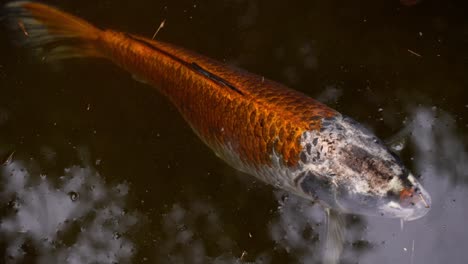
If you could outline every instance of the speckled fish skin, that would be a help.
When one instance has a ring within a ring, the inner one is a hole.
[[[12,12],[19,12],[20,17],[32,18],[47,27],[50,41],[54,42],[54,34],[63,38],[78,38],[81,46],[67,47],[76,56],[107,58],[151,85],[168,97],[195,132],[218,156],[235,168],[252,175],[266,182],[311,200],[318,201],[328,207],[345,212],[403,218],[409,220],[419,218],[428,212],[431,198],[418,182],[408,171],[397,157],[369,131],[350,118],[303,94],[260,76],[238,69],[171,44],[121,32],[98,29],[84,21],[58,10],[41,4],[26,2],[18,2],[8,5]],[[24,27],[33,22],[29,19]],[[67,57],[61,52],[60,57]]]

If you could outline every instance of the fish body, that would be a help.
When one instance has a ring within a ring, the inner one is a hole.
[[[331,209],[341,212],[394,217],[411,220],[421,217],[429,211],[431,201],[428,193],[395,155],[373,134],[354,120],[304,94],[262,77],[225,64],[174,45],[126,33],[100,29],[79,18],[43,4],[28,2],[13,2],[6,5],[8,22],[21,31],[24,42],[40,52],[46,60],[56,60],[77,57],[96,57],[108,59],[157,89],[171,101],[194,131],[219,157],[235,168],[268,183],[310,200],[316,201]]]

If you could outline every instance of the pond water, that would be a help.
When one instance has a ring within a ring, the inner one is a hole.
[[[0,162],[5,163],[0,168],[0,263],[320,263],[325,227],[325,215],[321,208],[305,200],[268,186],[227,166],[198,140],[174,108],[152,88],[134,81],[129,74],[106,62],[95,60],[74,60],[50,65],[34,60],[25,50],[12,45],[6,29],[0,28]],[[401,156],[407,166],[419,177],[432,197],[432,209],[426,217],[401,225],[400,220],[348,215],[346,219],[346,239],[340,263],[465,263],[468,246],[468,185],[468,98],[468,4],[462,1],[401,1],[395,0],[371,1],[308,0],[289,2],[274,0],[207,0],[113,1],[98,0],[94,1],[43,1],[79,15],[98,25],[151,37],[162,21],[167,20],[157,37],[265,76],[308,94],[363,123],[383,139],[390,138],[402,130],[409,130]]]

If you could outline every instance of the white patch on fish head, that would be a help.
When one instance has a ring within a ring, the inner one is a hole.
[[[404,166],[398,157],[394,154],[372,133],[351,118],[339,115],[331,118],[323,118],[321,131],[308,131],[304,133],[301,142],[303,149],[301,153],[298,173],[295,179],[296,187],[305,194],[321,201],[331,207],[345,212],[369,215],[382,215],[388,217],[397,217],[411,220],[420,217],[427,213],[430,202],[430,198],[428,194]],[[411,193],[421,198],[403,197],[401,193]]]
[[[422,217],[428,213],[431,207],[431,198],[427,191],[423,187],[411,173],[405,178],[399,180],[401,183],[394,185],[392,189],[384,199],[383,199],[378,208],[382,215],[389,217],[401,218],[407,221],[415,220]]]

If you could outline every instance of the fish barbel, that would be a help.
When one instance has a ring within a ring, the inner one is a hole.
[[[310,200],[317,201],[326,207],[340,212],[399,218],[413,220],[422,217],[430,210],[431,198],[418,181],[382,141],[356,121],[301,93],[275,82],[219,62],[174,45],[131,34],[98,28],[81,19],[49,6],[37,3],[20,1],[8,3],[5,7],[7,20],[12,27],[23,33],[19,36],[24,43],[40,53],[43,58],[51,61],[79,57],[94,57],[108,59],[157,89],[172,102],[196,134],[222,159],[235,168],[268,183]]]

